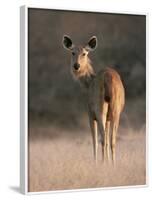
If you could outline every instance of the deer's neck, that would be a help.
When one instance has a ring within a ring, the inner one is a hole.
[[[90,65],[90,61],[84,68],[84,70],[80,77],[79,78],[80,84],[86,89],[88,89],[91,83],[95,76],[95,73],[91,64]]]

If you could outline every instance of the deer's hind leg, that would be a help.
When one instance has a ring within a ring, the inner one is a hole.
[[[89,118],[90,122],[91,134],[92,134],[93,146],[94,157],[97,164],[97,158],[98,144],[98,138],[97,125],[97,121],[95,120],[91,117],[90,116],[90,120]]]
[[[97,118],[99,131],[101,135],[101,140],[102,150],[103,160],[104,162],[107,157],[109,160],[109,147],[110,147],[109,143],[110,123],[111,122],[107,121],[108,107],[108,103],[106,102],[104,102],[101,108],[101,111],[99,115],[97,115]]]
[[[104,158],[108,159],[109,161],[110,157],[110,120],[109,122],[108,118],[109,104],[106,102],[103,103],[102,114],[102,121],[104,129],[104,141],[103,148]]]
[[[116,144],[116,140],[117,134],[119,123],[119,115],[117,116],[115,116],[115,118],[112,122],[112,131],[111,140],[111,144],[112,158],[113,164],[115,164],[115,159],[117,158],[115,158]]]
[[[105,145],[106,156],[109,162],[110,158],[110,121],[108,120],[106,120],[105,131],[106,138]]]

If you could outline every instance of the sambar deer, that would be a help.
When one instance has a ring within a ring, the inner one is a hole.
[[[103,69],[97,73],[95,73],[90,60],[88,56],[88,53],[95,50],[97,46],[97,40],[96,36],[91,37],[87,44],[84,46],[78,46],[74,45],[70,37],[64,34],[62,43],[64,47],[71,52],[71,70],[73,75],[81,84],[85,89],[87,93],[88,112],[93,142],[93,146],[95,161],[97,162],[98,138],[98,131],[101,135],[101,143],[102,147],[103,161],[106,159],[110,160],[110,148],[111,150],[113,163],[115,163],[115,156],[116,140],[117,132],[119,124],[120,115],[123,109],[125,102],[125,94],[123,85],[120,77],[118,73],[113,69],[109,67]]]

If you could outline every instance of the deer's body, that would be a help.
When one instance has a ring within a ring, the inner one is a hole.
[[[95,159],[97,162],[98,138],[98,131],[101,136],[101,141],[103,156],[103,158],[107,158],[109,161],[110,155],[110,150],[111,148],[113,162],[115,159],[115,151],[116,139],[117,131],[119,124],[120,115],[123,109],[125,101],[125,97],[124,88],[121,80],[119,74],[115,70],[111,68],[107,68],[103,69],[96,74],[95,73],[92,67],[90,60],[87,55],[89,51],[94,50],[97,44],[97,40],[96,37],[92,37],[88,43],[85,47],[78,46],[78,47],[74,46],[70,38],[64,35],[63,45],[68,49],[72,51],[72,57],[71,61],[72,69],[72,73],[76,79],[80,81],[81,84],[86,91],[87,95],[88,113],[93,142],[93,146]]]

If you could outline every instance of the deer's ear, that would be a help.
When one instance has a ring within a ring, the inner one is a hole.
[[[73,48],[73,44],[72,41],[69,36],[65,35],[63,37],[62,43],[64,48],[70,50]]]
[[[85,48],[86,48],[86,50],[90,51],[94,51],[96,49],[97,45],[97,37],[95,36],[93,36],[89,39],[88,43]]]

